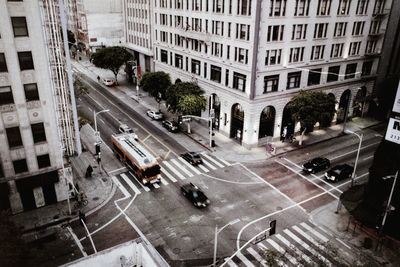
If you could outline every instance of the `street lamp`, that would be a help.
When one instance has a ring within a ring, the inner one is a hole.
[[[360,135],[352,131],[348,130],[346,130],[345,133],[348,133],[356,135],[359,139],[359,144],[358,148],[357,153],[355,164],[351,179],[351,187],[353,187],[354,183],[354,181],[357,165],[359,157],[359,155],[361,147],[363,136],[363,134]]]
[[[96,118],[98,114],[99,115],[101,113],[108,112],[111,110],[107,109],[103,109],[105,110],[102,110],[96,113],[94,110],[94,117],[95,131],[96,141],[96,145],[98,145],[99,141],[99,133],[97,129],[97,122]]]
[[[231,221],[222,227],[223,228],[218,229],[218,225],[216,225],[215,230],[214,250],[213,262],[213,266],[215,267],[216,266],[216,262],[217,248],[218,235],[222,230],[228,226],[234,225],[240,221],[240,219],[236,219],[232,221]]]

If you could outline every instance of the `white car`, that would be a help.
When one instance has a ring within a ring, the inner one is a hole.
[[[130,134],[135,138],[133,139],[138,140],[138,136],[137,135],[129,126],[125,124],[121,124],[119,127],[119,132],[121,133],[125,133]]]
[[[148,110],[147,113],[147,115],[151,118],[155,120],[159,120],[163,119],[163,115],[162,113],[158,111]]]
[[[110,87],[115,85],[115,81],[112,79],[103,79],[103,84]]]

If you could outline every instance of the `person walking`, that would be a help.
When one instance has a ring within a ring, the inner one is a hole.
[[[99,83],[100,81],[100,76],[97,76],[97,79]]]

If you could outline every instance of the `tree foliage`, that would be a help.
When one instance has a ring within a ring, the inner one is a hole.
[[[178,112],[184,115],[190,115],[199,114],[203,109],[204,111],[207,105],[207,101],[206,98],[202,95],[197,95],[192,94],[188,95],[185,95],[181,97],[178,103],[177,108],[177,112]]]
[[[120,69],[122,65],[128,61],[133,59],[133,55],[126,50],[125,48],[117,46],[103,48],[92,55],[92,61],[95,66],[101,68],[110,70],[114,73],[115,77],[115,81],[117,82],[117,76]]]
[[[204,92],[196,83],[186,82],[181,82],[173,85],[169,87],[166,93],[166,103],[169,111],[175,113],[182,113],[183,111],[194,110],[200,110],[204,109],[203,102],[200,98],[200,97],[204,98]],[[183,107],[183,101],[180,105],[182,98],[188,104],[192,107],[189,108]],[[192,106],[193,102],[195,99],[199,101],[198,103],[198,107],[194,107]],[[199,96],[199,98],[184,98],[184,96],[189,96],[187,95]]]
[[[294,97],[292,99],[288,106],[292,113],[292,117],[295,121],[300,122],[302,129],[306,128],[308,132],[313,129],[314,125],[318,122],[320,123],[321,127],[325,127],[329,125],[332,120],[335,113],[335,99],[332,97],[322,92],[304,91],[300,91],[300,93]]]
[[[161,99],[165,99],[167,90],[171,85],[171,80],[169,74],[161,71],[159,72],[149,72],[144,74],[140,82],[140,85],[144,91],[148,92],[152,97],[158,98],[158,94],[161,93]]]

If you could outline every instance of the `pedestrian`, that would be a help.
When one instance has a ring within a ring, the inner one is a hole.
[[[87,168],[85,178],[92,177],[92,175],[93,169],[91,165],[89,163],[89,166]]]
[[[282,132],[281,139],[282,143],[283,142],[286,140],[287,136],[287,126],[285,126]]]
[[[78,193],[79,191],[80,193],[80,188],[77,182],[75,185],[75,188]]]
[[[99,83],[100,81],[100,76],[97,76],[97,79]]]
[[[79,217],[80,223],[83,227],[83,223],[87,224],[86,223],[86,217],[84,213],[80,210],[79,211]]]

